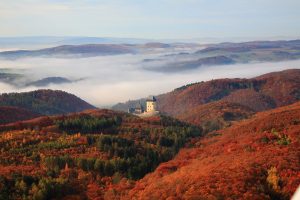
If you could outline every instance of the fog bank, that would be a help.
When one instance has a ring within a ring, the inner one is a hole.
[[[15,60],[0,60],[0,68],[11,69],[15,72],[18,71],[34,81],[43,78],[53,76],[65,77],[71,80],[76,80],[81,79],[83,80],[67,84],[56,85],[52,84],[45,88],[63,90],[72,93],[92,104],[99,107],[108,106],[131,99],[135,99],[151,95],[155,95],[167,92],[186,84],[220,78],[248,78],[257,76],[265,73],[287,69],[296,68],[300,68],[300,60],[274,63],[263,63],[241,64],[203,67],[193,70],[175,73],[161,73],[148,71],[143,69],[144,65],[143,59],[150,59],[152,55],[122,55],[118,56],[109,56],[86,58],[71,59],[55,58],[30,58]],[[41,89],[36,87],[18,87],[7,84],[0,83],[0,92],[20,92]]]

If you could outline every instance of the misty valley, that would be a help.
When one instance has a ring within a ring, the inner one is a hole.
[[[239,77],[249,78],[268,72],[299,67],[300,47],[300,40],[288,41],[270,41],[234,43],[207,44],[187,43],[161,43],[157,42],[133,44],[125,44],[132,41],[125,40],[118,44],[77,44],[74,38],[75,45],[65,45],[53,47],[48,47],[51,43],[40,44],[38,48],[28,44],[21,50],[8,50],[17,48],[16,44],[6,43],[8,51],[0,51],[0,83],[2,92],[22,92],[45,88],[63,90],[74,94],[99,107],[110,107],[117,103],[163,93],[186,84],[220,78],[232,78]],[[113,96],[110,91],[117,91]]]
[[[0,0],[0,200],[300,200],[300,0],[153,0],[149,1],[121,0]]]
[[[19,39],[22,49],[11,40],[0,40],[6,46],[0,54],[0,199],[42,200],[47,199],[150,199],[290,199],[300,183],[299,149],[300,117],[300,40],[262,41],[206,44],[178,42],[166,43],[140,40],[87,38],[67,40],[60,39],[61,45],[55,46],[57,38],[38,40],[36,46],[30,41]],[[89,41],[103,43],[85,44]]]

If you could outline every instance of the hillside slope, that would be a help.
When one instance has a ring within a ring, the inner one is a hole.
[[[125,113],[108,110],[88,110],[83,112],[65,115],[45,116],[12,124],[0,125],[0,144],[1,148],[0,155],[0,199],[43,199],[109,199],[111,186],[119,183],[132,185],[134,181],[139,179],[149,172],[153,171],[160,163],[172,159],[188,140],[201,135],[201,130],[197,128],[168,117],[160,116],[144,119]]]
[[[161,164],[155,171],[139,181],[124,199],[233,199],[289,199],[300,184],[300,159],[299,155],[300,149],[300,142],[299,138],[300,128],[300,102],[292,105],[275,109],[270,111],[259,113],[252,118],[236,124],[226,129],[216,132],[218,133],[208,135],[203,139],[195,141],[195,147],[183,149],[174,159],[166,163]]]
[[[275,73],[266,74],[266,75],[250,79],[219,79],[201,83],[197,83],[189,86],[177,89],[169,93],[157,96],[159,110],[175,116],[188,111],[196,106],[214,101],[216,101],[224,98],[239,90],[245,93],[244,95],[239,94],[235,95],[235,98],[228,98],[228,101],[236,103],[242,103],[247,105],[252,109],[258,111],[264,110],[264,108],[269,108],[286,105],[293,103],[300,99],[300,69],[295,69],[291,70],[287,70]],[[257,105],[261,103],[268,103],[265,106]],[[248,93],[250,89],[252,93]],[[256,99],[253,93],[257,96]],[[269,100],[264,100],[269,98]]]
[[[0,125],[3,124],[10,123],[18,121],[26,120],[35,118],[41,115],[37,114],[25,109],[15,107],[11,107],[7,106],[9,107],[0,107]]]
[[[213,109],[211,112],[220,112],[217,106],[215,108],[211,105],[217,105],[223,104],[223,106],[228,105],[227,111],[230,111],[230,105],[234,104],[244,108],[244,112],[246,107],[249,112],[243,116],[247,117],[256,112],[262,111],[290,104],[300,100],[300,69],[291,69],[278,72],[271,73],[261,76],[249,79],[220,79],[191,84],[178,88],[171,92],[156,96],[157,100],[158,110],[163,113],[176,117],[182,120],[202,126],[203,125],[200,120],[196,121],[201,115],[203,117],[207,113],[205,108]],[[128,107],[133,105],[140,100],[123,103],[120,103],[114,106],[113,109],[127,111]],[[213,121],[217,120],[212,117],[209,119]],[[140,101],[144,104],[144,98]],[[216,104],[210,104],[214,102]]]
[[[0,95],[0,106],[11,106],[23,108],[33,112],[38,113],[45,115],[64,114],[72,112],[79,112],[87,109],[91,109],[95,108],[95,107],[82,100],[74,95],[70,94],[66,92],[55,90],[35,90],[37,91],[18,93],[5,93]]]
[[[223,128],[229,126],[236,121],[248,118],[253,115],[255,111],[246,106],[236,103],[232,103],[224,101],[218,101],[209,103],[200,105],[196,107],[190,111],[177,116],[177,118],[183,121],[186,121],[192,124],[197,125],[202,127],[205,133]]]

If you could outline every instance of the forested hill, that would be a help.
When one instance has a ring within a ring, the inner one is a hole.
[[[22,108],[37,113],[44,115],[64,114],[74,112],[79,112],[87,109],[91,109],[95,108],[95,107],[86,102],[72,94],[65,92],[57,90],[37,90],[35,91],[19,93],[4,93],[0,95],[0,106],[10,106]]]
[[[249,79],[219,79],[191,84],[175,89],[174,91],[156,96],[159,111],[187,122],[202,126],[209,131],[221,128],[227,126],[233,121],[240,119],[246,118],[257,112],[267,110],[278,107],[291,104],[300,100],[300,69],[291,69],[267,74],[257,77]],[[117,104],[112,108],[116,110],[125,110],[129,107],[136,104],[140,100]],[[140,102],[146,102],[142,98]]]
[[[300,159],[299,155],[300,149],[299,141],[300,125],[300,102],[288,106],[277,108],[273,110],[259,113],[250,119],[237,123],[229,128],[211,133],[203,138],[195,141],[193,148],[185,148],[180,151],[176,158],[168,162],[161,164],[155,171],[136,183],[134,189],[130,190],[129,194],[125,199],[200,199],[233,199],[271,199],[286,200],[290,199],[295,192],[300,183]]]
[[[4,124],[18,121],[22,120],[26,120],[35,118],[41,115],[32,112],[30,111],[22,108],[6,106],[2,106],[1,108],[0,106],[0,124]]]
[[[238,103],[248,107],[256,111],[260,111],[293,103],[300,99],[300,69],[293,69],[289,70],[286,70],[274,73],[265,74],[265,75],[249,79],[219,79],[193,84],[189,86],[177,89],[169,93],[157,96],[159,110],[175,116],[187,112],[199,105],[221,100],[225,100],[229,102]],[[262,104],[266,104],[263,107]]]
[[[110,199],[110,189],[112,185],[123,183],[130,185],[156,168],[160,163],[172,159],[177,153],[189,140],[203,134],[200,129],[181,122],[170,117],[160,116],[144,119],[126,113],[107,110],[89,110],[81,113],[74,113],[66,115],[46,116],[18,123],[0,126],[0,144],[1,148],[0,155],[0,199],[106,199]]]

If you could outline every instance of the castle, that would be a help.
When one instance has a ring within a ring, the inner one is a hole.
[[[151,98],[146,100],[146,112],[155,112],[157,108],[157,102],[155,97],[153,95]]]
[[[157,107],[157,101],[155,97],[153,95],[152,97],[147,99],[146,102],[146,108],[145,110],[140,101],[134,108],[129,108],[128,111],[129,113],[134,114],[141,117],[146,116],[152,116],[158,114]]]

